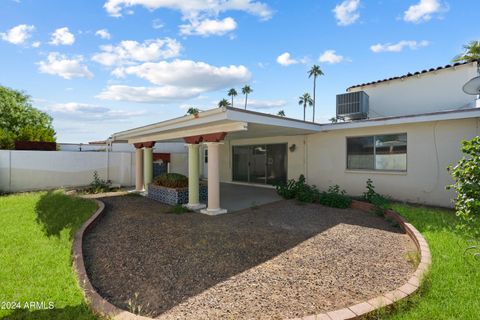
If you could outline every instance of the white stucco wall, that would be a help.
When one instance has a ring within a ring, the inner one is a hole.
[[[182,174],[188,176],[188,153],[171,153],[171,155],[170,172]]]
[[[369,95],[369,118],[377,117],[394,116],[427,113],[445,110],[449,110],[458,109],[466,106],[474,101],[474,96],[465,94],[462,90],[463,85],[469,80],[478,75],[476,63],[472,63],[452,68],[444,69],[401,79],[394,80],[366,86],[353,88],[349,92],[364,91]]]
[[[359,195],[365,191],[366,179],[371,178],[379,193],[390,196],[399,200],[441,206],[450,206],[452,193],[445,190],[445,186],[452,181],[446,169],[448,165],[456,163],[461,156],[460,143],[461,139],[470,139],[479,134],[480,119],[466,119],[464,120],[456,120],[366,128],[339,130],[309,135],[307,140],[308,156],[308,183],[317,185],[321,190],[326,190],[328,186],[338,184],[350,194]],[[395,133],[403,133],[407,132],[407,172],[403,173],[368,171],[351,171],[346,169],[346,137]]]
[[[122,153],[112,152],[108,153],[108,158],[106,152],[85,152],[43,151],[20,151],[0,150],[0,190],[12,192],[25,191],[87,185],[93,181],[93,172],[97,171],[101,178],[123,186],[130,186],[134,184],[134,157],[132,153]]]
[[[223,145],[220,148],[220,178],[222,182],[232,182],[232,146],[263,144],[287,143],[289,148],[293,144],[297,145],[295,151],[287,150],[287,169],[288,179],[298,178],[300,174],[305,174],[305,152],[304,141],[305,137],[302,135],[297,136],[285,136],[262,138],[249,139],[231,140],[225,140]]]

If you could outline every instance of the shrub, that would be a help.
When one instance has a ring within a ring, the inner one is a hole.
[[[390,208],[391,203],[390,199],[377,193],[375,190],[375,186],[373,185],[373,181],[369,178],[366,183],[366,187],[367,191],[363,193],[363,199],[368,202],[374,205],[375,207],[375,214],[379,215],[380,216],[384,216],[385,211]]]
[[[97,171],[94,171],[93,176],[93,180],[90,185],[89,189],[87,190],[89,193],[93,193],[96,194],[110,191],[110,187],[108,182],[100,178]]]
[[[170,209],[169,213],[178,214],[182,214],[188,212],[190,212],[190,210],[186,208],[181,204],[177,204],[173,206],[172,205],[171,211]]]
[[[448,168],[455,182],[451,185],[447,186],[447,189],[453,189],[456,193],[456,199],[454,200],[456,212],[461,221],[460,228],[474,237],[480,237],[480,137],[478,136],[468,141],[462,141],[462,152],[464,155],[454,167],[450,166]]]
[[[185,176],[181,174],[175,173],[164,173],[154,179],[153,184],[170,188],[183,188],[188,186],[188,178]]]
[[[319,192],[316,186],[311,186],[305,183],[305,175],[300,175],[298,180],[291,179],[285,184],[281,184],[276,186],[276,190],[278,194],[282,197],[286,199],[296,199],[301,202],[308,203],[315,202],[318,198]]]
[[[326,206],[337,208],[348,208],[353,200],[350,197],[346,196],[346,191],[342,189],[338,185],[334,185],[329,187],[327,191],[320,194],[318,200],[319,203]]]
[[[319,192],[315,185],[311,186],[303,183],[298,189],[296,195],[296,199],[301,202],[306,203],[312,203],[318,200],[319,196]]]

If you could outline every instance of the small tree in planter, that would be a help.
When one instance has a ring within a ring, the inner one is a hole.
[[[475,238],[480,238],[480,137],[478,136],[469,141],[462,141],[462,151],[464,155],[455,166],[449,166],[448,169],[455,181],[454,184],[447,186],[447,189],[453,189],[457,195],[454,201],[457,215],[462,220],[461,228]]]

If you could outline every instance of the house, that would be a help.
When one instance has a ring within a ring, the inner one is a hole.
[[[337,117],[349,121],[330,124],[318,124],[233,108],[219,108],[206,111],[194,116],[185,116],[113,134],[112,140],[125,140],[136,146],[136,189],[140,190],[151,181],[152,148],[156,142],[184,142],[188,147],[189,207],[196,209],[203,207],[198,200],[198,182],[201,177],[208,180],[208,207],[201,212],[215,214],[226,212],[220,206],[219,182],[272,185],[286,181],[304,174],[309,184],[315,184],[322,190],[327,190],[328,186],[338,184],[350,194],[357,195],[364,191],[366,180],[372,179],[379,192],[399,200],[441,206],[450,206],[452,194],[444,188],[452,181],[446,169],[448,165],[456,163],[461,156],[460,141],[479,135],[480,111],[475,102],[475,97],[465,94],[462,90],[463,85],[478,74],[479,66],[477,62],[450,65],[350,87],[346,93],[337,96]]]

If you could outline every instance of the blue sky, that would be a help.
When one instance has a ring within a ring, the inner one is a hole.
[[[0,84],[25,91],[33,97],[35,106],[52,114],[59,142],[83,142],[108,138],[111,133],[183,115],[189,106],[205,109],[213,108],[232,86],[239,91],[247,83],[253,88],[250,109],[274,114],[283,109],[288,117],[301,118],[303,113],[297,103],[299,95],[312,91],[312,82],[306,74],[311,65],[319,64],[326,75],[318,78],[317,95],[317,122],[326,122],[335,114],[335,95],[352,85],[446,64],[461,50],[463,44],[480,38],[478,26],[480,0],[445,0],[313,0],[291,1],[221,0],[116,0],[70,1],[0,0]],[[235,101],[236,106],[243,104],[244,97],[240,94]],[[311,109],[307,115],[311,119]]]

